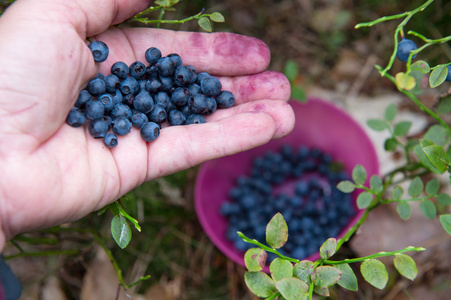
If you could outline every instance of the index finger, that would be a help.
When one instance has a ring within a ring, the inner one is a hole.
[[[255,38],[232,33],[223,32],[209,33],[176,31],[150,28],[112,28],[94,38],[101,40],[109,46],[110,52],[108,59],[101,67],[102,71],[109,72],[108,67],[117,61],[123,61],[128,64],[137,61],[145,62],[145,51],[152,46],[160,49],[163,56],[172,53],[180,54],[184,65],[191,65],[198,71],[204,71],[214,75],[230,76],[245,75],[259,73],[267,69],[270,62],[270,52],[268,47],[262,40]]]

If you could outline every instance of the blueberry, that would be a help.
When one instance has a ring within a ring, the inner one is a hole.
[[[117,90],[116,91],[113,96],[113,101],[115,105],[122,103],[123,97],[123,96],[119,89]]]
[[[95,78],[98,78],[104,80],[105,76],[103,73],[99,72],[96,76]]]
[[[161,57],[156,64],[160,77],[168,77],[173,75],[175,70],[176,66],[174,62],[171,58],[167,57]]]
[[[165,112],[165,107],[159,104],[155,104],[153,108],[147,115],[147,116],[150,122],[151,121],[157,123],[161,123],[166,121],[167,115],[166,110]]]
[[[189,99],[190,99],[190,93],[188,89],[183,87],[179,87],[175,88],[171,95],[171,99],[172,101],[175,105],[180,107],[185,105],[187,104]]]
[[[123,136],[131,132],[132,124],[128,118],[124,117],[119,117],[115,119],[114,118],[112,129],[115,134],[119,136]]]
[[[169,104],[170,102],[171,104],[171,99],[167,93],[168,92],[161,91],[157,93],[153,96],[155,104],[159,104],[163,106],[167,109]]]
[[[207,104],[207,108],[205,112],[204,111],[204,115],[209,115],[216,111],[217,107],[217,103],[215,99],[211,97],[206,97]]]
[[[186,117],[187,117],[192,114],[193,114],[193,113],[189,105],[188,104],[186,105],[181,107],[180,110],[185,116]]]
[[[110,112],[113,108],[115,105],[114,101],[113,100],[113,96],[109,94],[103,94],[98,97],[98,101],[100,101],[104,106],[105,112]]]
[[[74,105],[75,107],[84,108],[87,102],[91,100],[92,98],[91,94],[86,90],[81,90],[79,93],[78,97],[75,104]]]
[[[114,133],[108,132],[104,137],[104,144],[109,148],[113,148],[117,146],[118,144],[118,139],[116,135]]]
[[[417,45],[413,41],[409,39],[403,38],[399,44],[398,43],[397,58],[400,60],[404,62],[407,62],[411,51],[415,50],[417,49]],[[417,56],[415,55],[412,57],[414,58]]]
[[[105,111],[104,105],[100,101],[96,100],[91,100],[86,104],[85,111],[86,117],[92,120],[93,119],[100,118],[104,115]]]
[[[131,120],[133,128],[134,127],[139,129],[141,126],[149,121],[147,116],[143,113],[138,111],[135,111],[132,115]]]
[[[192,84],[196,82],[197,80],[197,73],[194,67],[189,65],[185,66],[191,71],[191,81],[190,83]]]
[[[108,124],[101,118],[97,118],[92,120],[91,120],[88,127],[88,130],[91,136],[95,138],[103,138],[106,134],[108,130]]]
[[[206,78],[210,77],[211,75],[206,72],[201,72],[197,74],[196,83],[200,85],[201,81]]]
[[[153,78],[158,78],[159,76],[158,69],[156,65],[150,65],[146,67],[146,75],[148,79]]]
[[[161,76],[159,78],[162,84],[161,89],[163,91],[170,92],[172,91],[174,87],[174,83],[172,77],[165,77]]]
[[[128,94],[122,97],[122,103],[130,107],[133,107],[133,104],[135,99],[135,95],[131,94]]]
[[[448,72],[447,76],[445,80],[446,81],[451,82],[451,65],[449,65],[447,66]]]
[[[218,108],[228,108],[234,105],[235,101],[235,98],[233,94],[229,91],[223,90],[225,91],[221,91],[215,98],[217,103]]]
[[[154,101],[151,95],[145,90],[142,91],[136,95],[134,100],[133,103],[133,107],[137,110],[146,114],[152,110],[154,106]]]
[[[110,113],[110,116],[114,119],[121,117],[125,117],[129,119],[131,118],[132,114],[130,107],[124,104],[117,104]]]
[[[150,47],[152,48],[148,48],[145,52],[145,57],[146,61],[150,64],[155,64],[160,59],[162,55],[160,50],[159,49],[155,47]]]
[[[96,96],[103,94],[106,92],[106,86],[105,81],[99,78],[94,78],[88,82],[86,89],[91,95]]]
[[[140,129],[140,134],[143,140],[147,142],[151,142],[155,140],[159,135],[160,134],[160,130],[159,125],[153,122],[149,122],[144,124],[143,124],[141,128]]]
[[[91,42],[89,46],[88,46],[92,53],[94,58],[95,62],[102,62],[106,60],[108,56],[109,52],[108,46],[103,42],[101,41],[95,41]]]
[[[201,90],[199,85],[195,83],[190,84],[188,87],[187,87],[190,92],[191,95],[193,95],[201,93]]]
[[[219,94],[221,92],[222,86],[220,82],[216,77],[210,76],[205,78],[200,82],[201,90],[205,95],[210,96],[215,96]]]
[[[120,85],[120,82],[119,77],[113,74],[108,74],[110,75],[105,76],[104,80],[106,85],[106,91],[109,93],[115,93],[118,89]]]
[[[180,65],[175,69],[174,76],[174,83],[179,86],[188,86],[192,81],[193,74],[191,70],[188,67]]]
[[[2,256],[0,254],[0,295],[1,299],[10,300],[15,299],[19,299],[22,293],[22,287],[20,281],[16,277],[8,264],[6,264]]]
[[[173,62],[176,68],[177,68],[177,67],[182,65],[182,60],[180,56],[179,55],[175,53],[172,53],[166,56],[171,59]]]
[[[120,79],[124,79],[128,77],[129,72],[129,68],[127,64],[121,61],[117,61],[119,62],[114,63],[111,68],[111,73],[115,75]]]
[[[130,76],[136,79],[139,79],[143,77],[146,73],[146,67],[142,62],[136,61],[129,66],[129,72]]]
[[[161,81],[159,79],[155,78],[151,78],[146,81],[145,86],[146,90],[152,93],[156,93],[157,92],[161,89],[162,85]]]
[[[186,117],[181,111],[177,110],[171,110],[168,115],[168,121],[171,126],[184,125],[186,121]]]
[[[131,94],[136,94],[139,88],[139,86],[138,82],[135,78],[131,77],[126,77],[120,84],[120,90],[124,95]]]
[[[191,110],[194,114],[202,114],[207,110],[208,106],[207,98],[205,95],[201,94],[197,94],[190,98],[188,103],[189,103]]]
[[[185,123],[186,125],[195,124],[199,124],[206,123],[205,117],[199,114],[192,114],[188,116]]]
[[[111,129],[112,125],[112,118],[110,116],[106,115],[105,114],[102,118],[107,124],[108,125],[108,129]]]
[[[71,109],[66,119],[67,124],[73,127],[79,127],[83,125],[86,121],[87,118],[85,114],[82,109],[78,108],[79,107],[75,107]]]

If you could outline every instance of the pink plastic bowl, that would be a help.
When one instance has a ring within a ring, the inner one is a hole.
[[[236,249],[231,241],[226,238],[226,231],[229,223],[220,213],[221,204],[226,201],[230,201],[228,197],[229,191],[235,184],[238,177],[249,173],[252,162],[256,156],[260,156],[269,150],[278,151],[282,145],[289,144],[295,148],[305,145],[311,148],[316,147],[325,152],[330,153],[335,161],[339,161],[344,164],[346,172],[350,175],[355,165],[360,164],[364,166],[368,174],[368,179],[373,174],[378,174],[379,168],[376,152],[372,143],[362,128],[344,111],[333,104],[323,100],[310,98],[306,104],[295,101],[289,102],[295,112],[296,122],[294,130],[287,136],[281,139],[272,141],[266,144],[248,151],[206,162],[200,167],[195,184],[195,207],[198,218],[204,230],[218,249],[235,262],[244,266],[244,253]],[[343,236],[346,231],[355,224],[364,212],[356,208],[357,214],[351,220],[349,224],[337,238]],[[304,259],[315,260],[319,258],[319,251],[311,256],[297,259]],[[355,206],[357,191],[351,196]]]

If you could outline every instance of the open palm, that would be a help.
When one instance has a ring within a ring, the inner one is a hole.
[[[193,33],[143,28],[118,28],[109,26],[122,22],[147,6],[149,1],[98,0],[94,1],[18,0],[0,17],[0,252],[8,239],[21,232],[47,227],[78,219],[110,203],[146,181],[182,170],[208,160],[249,149],[285,135],[293,128],[294,115],[287,102],[290,92],[289,84],[284,76],[277,72],[265,71],[269,63],[270,55],[267,46],[257,39],[226,33]],[[177,52],[186,64],[194,66],[198,72],[205,71],[219,77],[224,87],[236,95],[236,106],[218,111],[208,117],[206,124],[162,128],[159,139],[151,143],[143,142],[137,130],[119,139],[119,147],[112,149],[105,148],[102,140],[92,139],[85,129],[69,127],[64,121],[81,88],[100,71],[108,75],[111,64],[119,60],[129,64],[135,61],[144,61],[145,50],[153,46],[158,47],[164,55]],[[103,64],[95,64],[85,38],[103,40],[109,46],[110,55]]]

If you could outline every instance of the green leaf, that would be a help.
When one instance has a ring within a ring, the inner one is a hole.
[[[403,188],[400,186],[396,186],[392,191],[392,196],[393,200],[397,200],[401,199],[402,196],[404,192]]]
[[[424,216],[431,220],[435,218],[437,214],[437,209],[434,203],[430,200],[425,200],[420,203],[420,208]]]
[[[443,173],[447,170],[449,163],[449,159],[447,154],[443,147],[439,146],[428,140],[422,139],[420,141],[420,145],[423,151],[430,162],[434,167]]]
[[[309,286],[304,282],[296,278],[285,278],[275,283],[277,289],[286,300],[307,300],[308,298]]]
[[[225,22],[225,18],[224,17],[221,13],[217,12],[213,12],[210,16],[211,21],[220,23]]]
[[[411,214],[411,207],[409,203],[405,201],[402,201],[398,203],[397,208],[398,215],[399,215],[401,219],[406,220],[407,220],[410,218]]]
[[[445,172],[440,170],[439,170],[435,167],[432,164],[422,149],[421,145],[416,145],[413,149],[414,152],[417,156],[421,163],[422,164],[432,172],[436,174],[442,174]]]
[[[293,264],[290,262],[286,260],[279,258],[275,258],[271,263],[269,267],[273,280],[277,282],[278,281],[285,278],[289,278],[293,276]]]
[[[440,221],[443,227],[447,233],[451,235],[451,214],[442,214],[444,215],[440,215]]]
[[[118,246],[123,249],[128,245],[131,239],[132,235],[131,229],[126,219],[121,215],[117,215],[115,216],[114,216],[111,222],[111,232],[114,239]]]
[[[274,281],[264,272],[260,271],[261,272],[246,272],[244,278],[247,286],[256,296],[264,298],[269,297],[277,291]]]
[[[393,121],[397,113],[397,108],[395,104],[393,103],[392,103],[388,105],[385,111],[385,115],[384,116],[386,121],[389,122]]]
[[[413,89],[416,85],[416,81],[414,77],[410,75],[403,72],[400,72],[395,75],[395,81],[398,88],[401,89],[408,91]]]
[[[289,59],[289,60],[286,61],[283,72],[284,74],[290,82],[293,82],[295,80],[299,73],[299,68],[297,64],[294,60]]]
[[[314,263],[311,261],[307,260],[303,260],[300,262],[295,264],[294,267],[293,272],[293,276],[303,281],[308,285],[310,285],[311,281],[310,277],[311,273],[312,275]]]
[[[431,70],[429,65],[426,61],[422,60],[419,60],[417,61],[411,65],[411,71],[419,71],[424,74],[428,74],[430,71]]]
[[[305,91],[300,87],[296,85],[291,87],[291,97],[292,99],[296,99],[302,102],[306,102],[307,99]]]
[[[442,64],[443,65],[439,65],[433,69],[429,77],[429,83],[432,89],[440,85],[446,80],[448,73],[448,69],[446,65]]]
[[[433,178],[433,179],[428,182],[427,182],[425,190],[428,195],[435,195],[438,193],[440,186],[440,184],[437,178]]]
[[[447,97],[441,99],[437,108],[437,112],[441,115],[444,115],[449,113],[450,111],[451,113],[451,96],[447,96]]]
[[[407,121],[402,121],[394,125],[394,134],[397,136],[403,136],[407,134],[411,127],[412,123],[413,122]]]
[[[262,270],[265,266],[267,257],[267,255],[266,251],[260,248],[251,248],[246,251],[244,258],[245,265],[248,270],[252,272],[258,271]]]
[[[321,258],[326,259],[327,259],[334,255],[336,251],[337,247],[337,242],[335,238],[329,238],[324,242],[320,248],[320,254]]]
[[[372,194],[368,192],[363,192],[359,194],[357,198],[357,205],[359,209],[364,209],[368,207],[371,203],[373,199],[373,194]]]
[[[384,120],[378,119],[371,119],[367,121],[367,125],[372,129],[376,131],[383,131],[386,129],[388,129],[388,125],[387,124]]]
[[[156,0],[155,3],[160,6],[162,6],[166,8],[170,7],[178,3],[179,2],[181,1],[179,0]]]
[[[398,143],[396,139],[394,138],[388,138],[387,140],[386,138],[384,145],[384,149],[389,152],[390,151],[394,151],[398,145]]]
[[[337,189],[343,192],[344,193],[350,193],[354,191],[355,189],[355,184],[348,180],[344,180],[346,181],[342,181],[337,185]]]
[[[448,131],[445,127],[436,124],[430,127],[425,134],[424,133],[423,139],[432,142],[432,144],[436,144],[440,146],[444,147],[448,145],[451,139],[451,138]]]
[[[354,272],[350,266],[348,266],[350,265],[345,263],[343,264],[337,264],[335,268],[339,269],[342,273],[340,280],[336,283],[346,289],[353,291],[357,291],[358,289],[358,283],[357,278]]]
[[[418,272],[417,269],[415,261],[409,256],[405,254],[396,254],[394,260],[394,265],[395,267],[401,275],[413,281],[416,277]]]
[[[408,193],[412,198],[416,198],[420,196],[423,191],[424,187],[424,185],[421,179],[417,175],[411,182],[408,188]]]
[[[365,280],[369,283],[375,287],[379,289],[384,289],[388,281],[388,273],[386,269],[384,264],[380,261],[376,259],[368,259],[362,263],[361,268],[361,272]]]
[[[198,21],[199,26],[203,29],[208,32],[212,32],[212,28],[210,20],[206,17],[201,17]]]
[[[287,241],[288,237],[288,228],[286,222],[281,213],[277,213],[269,222],[266,228],[266,240],[267,244],[271,246],[274,250],[282,247]]]
[[[383,182],[381,178],[382,177],[380,177],[376,175],[372,175],[372,176],[370,179],[370,189],[374,192],[378,194],[382,192],[384,188],[383,186]]]
[[[356,185],[363,185],[365,182],[367,178],[367,174],[365,169],[362,165],[358,164],[354,167],[354,168],[352,172],[352,178],[354,181]]]
[[[442,204],[443,205],[450,205],[451,203],[451,196],[447,195],[449,194],[442,193],[438,195],[436,199],[437,199],[438,203]]]
[[[325,287],[326,288],[331,286],[338,282],[340,280],[342,272],[338,268],[331,266],[321,266],[314,269],[314,270],[311,276],[312,281],[314,284],[316,288],[321,288]]]

